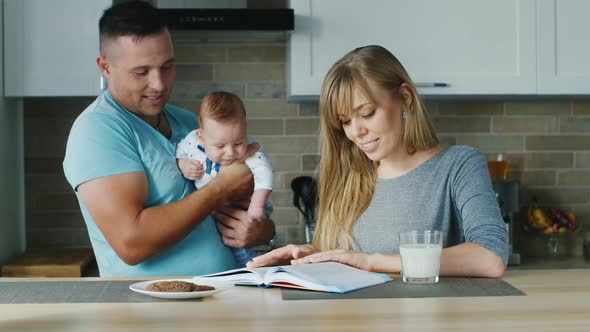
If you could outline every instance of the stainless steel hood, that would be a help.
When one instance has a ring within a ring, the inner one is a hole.
[[[243,8],[237,9],[233,8],[229,9],[224,8],[220,9],[215,9],[211,8],[203,9],[188,8],[178,9],[160,8],[159,11],[166,21],[171,30],[195,30],[222,31],[226,30],[249,31],[291,31],[294,27],[294,14],[293,9],[255,9]]]
[[[288,39],[290,31],[294,30],[294,11],[287,8],[287,1],[275,0],[150,0],[152,4],[158,8],[165,19],[172,33],[173,39],[177,42],[188,41],[193,42],[197,40],[201,42],[220,43],[284,42]]]
[[[226,0],[151,0],[152,4],[158,8],[171,30],[194,30],[223,31],[227,30],[236,31],[291,31],[294,27],[294,16],[293,9],[282,7],[275,7],[281,1],[269,3],[268,1]]]

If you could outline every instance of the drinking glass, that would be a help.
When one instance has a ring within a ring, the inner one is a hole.
[[[399,236],[400,242],[400,252],[402,264],[402,280],[404,283],[417,284],[433,284],[439,281],[440,258],[442,251],[442,232],[433,230],[419,231],[410,231],[400,232]]]

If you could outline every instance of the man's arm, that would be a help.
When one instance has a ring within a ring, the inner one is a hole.
[[[148,194],[147,181],[144,172],[134,172],[93,179],[78,186],[78,191],[84,204],[100,230],[119,257],[127,264],[134,265],[171,247],[182,239],[215,209],[222,206],[224,202],[233,199],[242,199],[251,195],[253,178],[247,166],[242,163],[234,163],[224,168],[224,172],[216,177],[206,186],[178,201],[159,206],[143,208]]]

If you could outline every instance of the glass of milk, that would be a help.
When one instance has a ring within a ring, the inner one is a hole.
[[[442,233],[439,231],[428,230],[426,231],[410,231],[400,232],[400,252],[402,264],[402,278],[403,282],[413,284],[433,284],[438,282],[439,278],[440,257],[442,250]]]

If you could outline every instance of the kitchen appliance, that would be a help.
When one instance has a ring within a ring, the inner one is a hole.
[[[493,189],[496,194],[500,208],[502,217],[506,226],[508,234],[508,250],[509,254],[508,263],[510,265],[520,265],[520,254],[514,251],[513,245],[515,224],[515,214],[520,210],[519,203],[519,185],[518,181],[497,179],[492,181]]]
[[[295,207],[305,216],[305,231],[306,243],[311,243],[313,238],[313,234],[315,230],[316,223],[315,214],[315,209],[317,201],[317,187],[316,182],[311,176],[302,176],[292,179],[291,186],[294,194],[293,198]]]
[[[208,30],[206,31],[229,30],[258,31],[289,31],[294,29],[294,13],[293,9],[284,9],[280,8],[274,9],[225,8],[218,9],[210,8],[186,8],[182,9],[174,8],[160,8],[158,10],[171,30]]]

